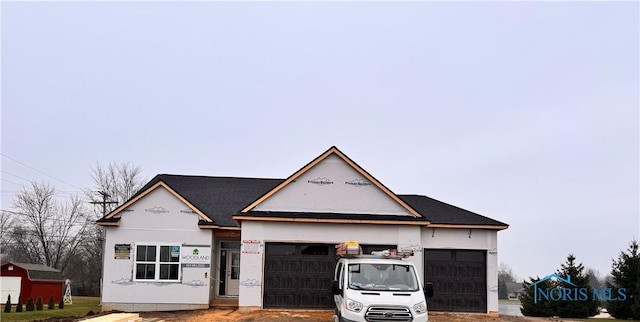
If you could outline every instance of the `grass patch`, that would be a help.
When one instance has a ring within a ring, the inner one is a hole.
[[[73,304],[65,304],[63,309],[58,309],[57,304],[55,309],[49,310],[46,305],[42,311],[18,312],[15,311],[15,305],[12,305],[12,309],[10,313],[4,313],[4,311],[0,311],[0,321],[4,322],[17,321],[25,321],[40,320],[57,317],[83,317],[90,311],[97,313],[101,312],[100,303],[100,297],[83,297],[77,296],[73,298]]]

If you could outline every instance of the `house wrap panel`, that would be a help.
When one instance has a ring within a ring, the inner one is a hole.
[[[107,227],[106,232],[104,281],[102,301],[115,309],[114,303],[135,303],[139,304],[150,303],[199,304],[209,305],[209,296],[210,280],[205,277],[205,273],[211,274],[212,258],[211,231],[199,229],[197,224],[200,217],[194,213],[181,201],[163,187],[159,187],[121,213],[120,227]],[[158,281],[134,281],[134,271],[136,246],[146,244],[169,245],[179,245],[183,249],[189,245],[201,245],[202,254],[209,256],[208,267],[180,267],[181,278],[178,282]],[[126,245],[129,245],[130,256],[126,259]],[[139,306],[135,310],[144,311],[148,306]],[[116,255],[116,244],[119,251]]]
[[[331,155],[255,207],[255,211],[317,212],[347,213],[381,215],[398,215],[413,216],[407,210],[371,182],[365,179],[361,174],[339,157],[335,155]]]

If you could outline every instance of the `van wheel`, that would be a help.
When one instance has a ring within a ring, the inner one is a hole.
[[[339,312],[337,315],[334,315],[334,322],[345,322],[346,320],[340,316]]]

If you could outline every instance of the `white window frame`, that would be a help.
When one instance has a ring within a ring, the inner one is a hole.
[[[138,282],[153,282],[172,283],[181,282],[182,278],[181,252],[183,245],[180,243],[168,243],[146,242],[140,242],[135,244],[134,243],[133,266],[133,276],[132,280]],[[171,246],[179,247],[178,262],[161,262],[160,259],[161,247],[173,247]],[[152,246],[156,247],[155,261],[138,261],[137,256],[138,246]],[[137,272],[138,264],[155,264],[154,279],[137,279]],[[160,269],[161,265],[168,265],[177,265],[178,269],[178,275],[177,279],[160,279]]]

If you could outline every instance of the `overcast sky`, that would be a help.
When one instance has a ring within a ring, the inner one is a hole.
[[[629,2],[305,2],[192,2],[1,2],[2,209],[11,209],[12,196],[31,180],[53,183],[62,197],[93,185],[88,172],[98,163],[130,161],[143,168],[147,180],[159,173],[222,176],[285,178],[334,145],[397,194],[422,194],[510,224],[510,228],[499,233],[499,260],[509,265],[520,278],[552,274],[571,252],[587,266],[608,274],[612,260],[634,238],[640,238],[639,161],[639,2]]]

